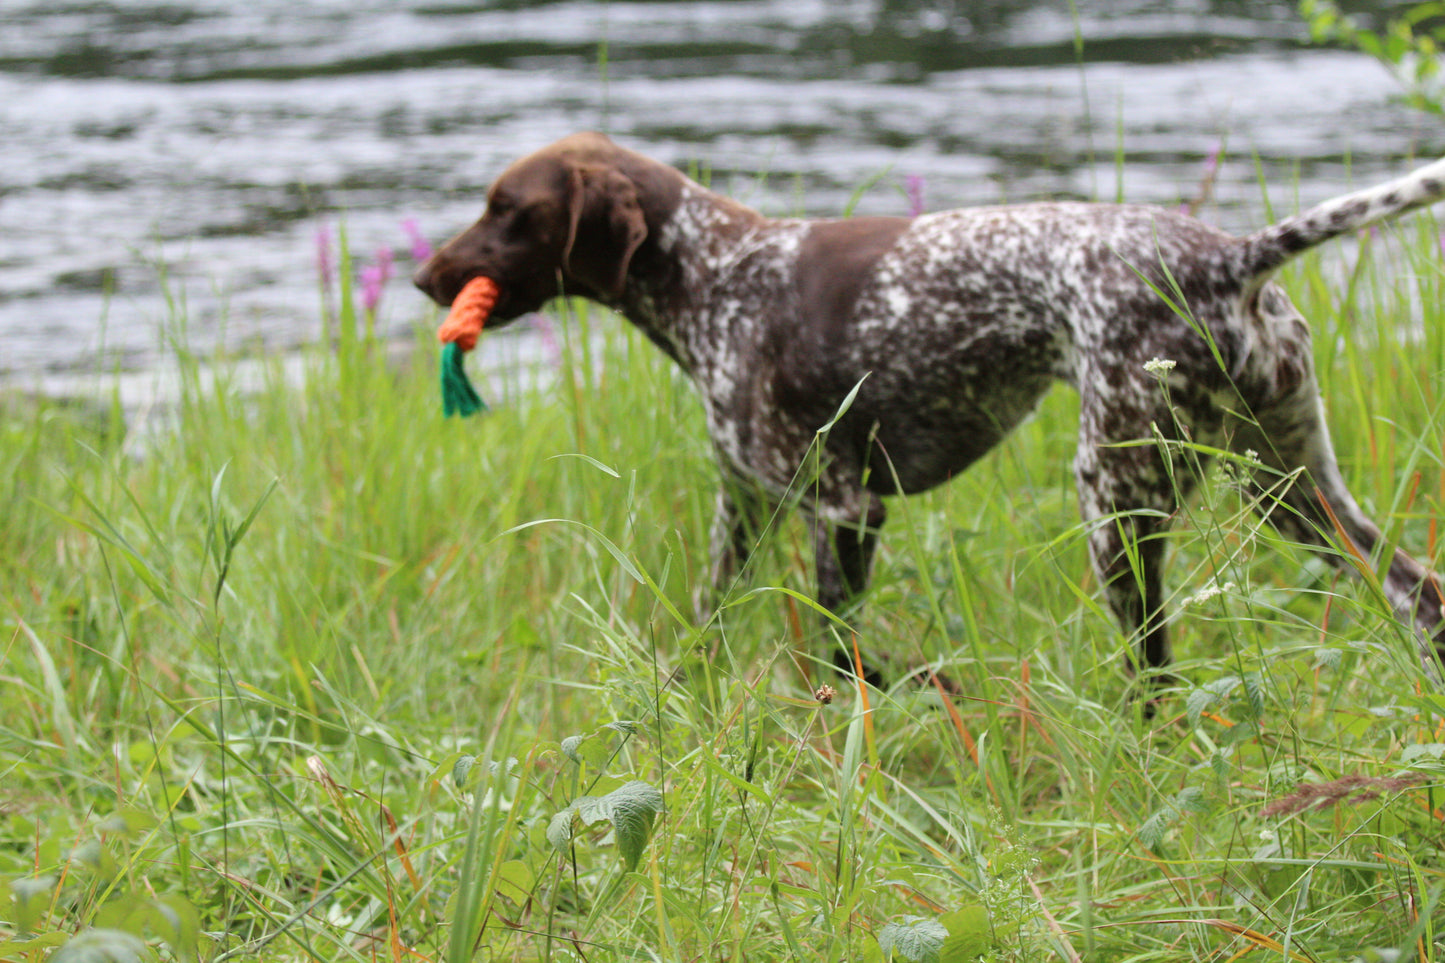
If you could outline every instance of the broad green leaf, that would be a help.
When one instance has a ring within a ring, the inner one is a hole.
[[[559,852],[565,854],[569,849],[573,836],[573,825],[576,812],[574,807],[570,806],[553,816],[549,822],[546,833],[549,843]]]
[[[1141,844],[1152,851],[1157,850],[1163,840],[1165,833],[1177,823],[1186,812],[1201,814],[1207,813],[1212,806],[1202,790],[1197,787],[1185,787],[1155,812],[1142,824],[1137,832],[1137,836]]]
[[[89,929],[78,934],[58,950],[50,959],[51,963],[140,963],[151,958],[144,942],[133,934],[111,929]]]
[[[155,824],[155,818],[148,814],[132,809],[125,809],[112,814],[99,822],[96,828],[102,832],[127,836],[133,836],[152,828]]]
[[[69,939],[69,934],[59,931],[54,931],[31,938],[0,940],[0,960],[20,959],[22,954],[31,953],[61,945]]]
[[[1445,757],[1445,744],[1440,743],[1411,744],[1402,749],[1401,762],[1409,763],[1422,759],[1428,759],[1439,760]]]
[[[459,788],[465,788],[471,771],[476,761],[476,756],[464,754],[455,760],[451,773],[454,785]]]
[[[56,885],[55,877],[46,875],[37,877],[16,879],[12,880],[9,885],[10,894],[13,900],[13,922],[18,933],[23,934],[35,933],[39,922],[48,906]]]
[[[1197,688],[1190,692],[1186,700],[1186,714],[1191,728],[1197,728],[1204,712],[1217,706],[1223,701],[1222,696],[1208,688]]]
[[[579,751],[581,745],[588,737],[585,735],[574,735],[565,738],[561,741],[560,746],[562,753],[579,766],[583,761]]]
[[[619,852],[628,871],[635,868],[649,840],[656,816],[663,810],[664,800],[661,792],[645,782],[633,780],[602,796],[581,796],[569,807],[587,826],[606,820],[613,825]],[[570,817],[566,824],[570,839]],[[553,818],[554,825],[563,813]],[[549,825],[549,840],[554,835]],[[557,841],[553,840],[554,847],[558,847]]]
[[[201,928],[200,916],[194,904],[182,897],[174,895],[164,895],[151,901],[155,915],[154,932],[169,944],[178,959],[193,958],[198,944]]]
[[[497,872],[497,890],[500,894],[518,904],[524,904],[530,899],[536,881],[530,867],[522,860],[509,860],[499,866]]]
[[[904,916],[901,922],[886,924],[878,933],[878,941],[886,955],[913,963],[940,963],[940,951],[949,935],[947,929],[936,920],[913,916]]]
[[[1266,700],[1263,681],[1259,673],[1250,671],[1243,676],[1244,689],[1252,715],[1257,720],[1263,718]]]
[[[611,738],[604,739],[599,736],[600,731],[591,733],[571,736],[562,741],[561,746],[562,752],[578,766],[585,764],[595,769],[603,769],[612,758],[614,751]]]
[[[149,898],[136,895],[114,899],[99,909],[93,920],[95,928],[121,931],[141,937],[152,935],[164,940],[179,958],[193,957],[200,933],[200,917],[194,906],[182,897],[171,895]]]
[[[972,963],[982,956],[987,956],[995,947],[995,939],[988,911],[983,905],[975,903],[966,905],[941,917],[940,922],[949,933],[940,950],[940,963]]]
[[[1186,701],[1186,710],[1191,726],[1198,726],[1201,715],[1206,711],[1224,703],[1241,681],[1238,676],[1228,676],[1210,681],[1190,693]]]

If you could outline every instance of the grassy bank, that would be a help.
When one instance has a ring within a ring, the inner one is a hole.
[[[948,488],[894,505],[862,638],[896,665],[944,670],[962,696],[910,684],[818,705],[795,666],[809,651],[807,547],[801,525],[788,520],[716,624],[700,634],[685,618],[705,560],[713,474],[697,401],[657,351],[616,319],[568,307],[560,382],[542,398],[483,383],[495,411],[471,421],[442,420],[424,333],[414,367],[389,365],[375,347],[349,339],[299,386],[279,370],[253,395],[177,353],[187,381],[174,428],[136,439],[119,413],[10,398],[0,415],[0,959],[533,960],[845,960],[922,958],[940,939],[946,960],[1314,960],[1439,958],[1445,701],[1418,666],[1412,640],[1367,581],[1345,579],[1259,525],[1223,469],[1179,517],[1172,565],[1179,685],[1149,719],[1122,664],[1127,645],[1099,604],[1073,502],[1074,397],[1059,390],[1009,444]],[[1322,378],[1348,481],[1391,540],[1436,559],[1445,392],[1445,286],[1435,225],[1422,221],[1302,263],[1284,279],[1315,327]]]

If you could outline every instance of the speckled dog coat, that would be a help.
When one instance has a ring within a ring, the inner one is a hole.
[[[1055,202],[957,210],[913,218],[771,219],[685,179],[679,172],[594,134],[579,133],[512,164],[492,186],[485,215],[420,268],[415,283],[443,305],[473,276],[488,275],[502,287],[493,320],[514,319],[562,293],[586,296],[622,312],[682,367],[697,385],[723,474],[712,538],[714,590],[729,591],[776,501],[796,497],[815,520],[818,601],[844,615],[865,589],[886,496],[926,490],[965,470],[1029,414],[1055,379],[1072,384],[1083,400],[1075,472],[1094,568],[1122,628],[1138,641],[1138,662],[1155,669],[1169,662],[1162,578],[1163,532],[1192,479],[1172,469],[1159,436],[1252,455],[1259,507],[1277,528],[1343,563],[1334,543],[1345,537],[1368,557],[1381,537],[1343,484],[1322,414],[1307,325],[1270,274],[1291,257],[1315,245],[1445,197],[1445,160],[1383,186],[1335,200],[1239,239],[1177,212],[1147,207]],[[1381,576],[1391,603],[1431,643],[1439,635],[1443,597],[1434,575],[1403,552],[1394,552]]]

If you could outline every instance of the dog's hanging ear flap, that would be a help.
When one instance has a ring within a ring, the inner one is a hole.
[[[621,295],[633,255],[648,233],[635,184],[615,168],[577,167],[572,171],[569,187],[569,230],[562,258],[563,269],[603,296],[615,298]]]

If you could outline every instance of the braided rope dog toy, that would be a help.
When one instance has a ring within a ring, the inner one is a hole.
[[[487,406],[474,389],[467,376],[463,364],[464,354],[474,348],[501,290],[491,278],[477,277],[469,281],[457,295],[445,320],[438,330],[438,340],[444,344],[441,357],[441,381],[444,415],[449,417],[454,414],[464,417],[486,410]]]

